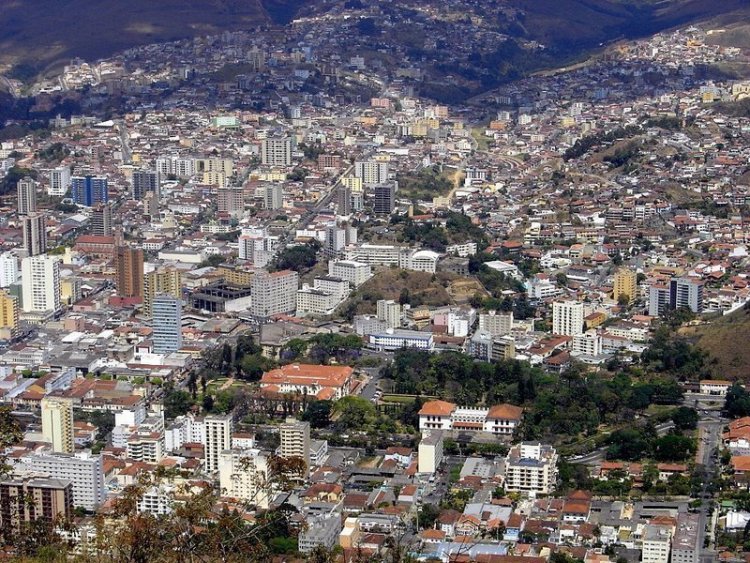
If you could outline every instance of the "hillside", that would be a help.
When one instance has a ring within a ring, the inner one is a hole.
[[[743,308],[731,314],[700,326],[681,329],[680,334],[686,336],[700,348],[708,352],[715,362],[714,372],[717,377],[750,381],[750,374],[747,367],[750,363],[750,348],[746,343],[750,341],[750,309]]]
[[[0,69],[5,65],[17,65],[13,75],[25,80],[43,71],[57,69],[73,57],[95,60],[136,45],[167,41],[228,30],[245,29],[264,24],[286,24],[302,10],[309,12],[343,9],[344,0],[76,0],[25,0],[0,3]],[[721,24],[742,21],[742,17],[729,15],[747,6],[747,0],[725,0],[718,2],[701,0],[507,0],[508,7],[516,10],[487,23],[495,29],[519,38],[537,40],[556,49],[545,65],[552,66],[569,56],[619,38],[643,36],[668,28],[722,16]],[[428,4],[430,0],[410,0],[402,4]]]
[[[477,293],[486,293],[480,283],[475,278],[465,278],[451,273],[439,273],[435,275],[429,273],[386,268],[380,271],[360,287],[340,309],[341,314],[350,317],[356,314],[372,314],[376,312],[376,302],[381,299],[399,300],[402,295],[413,306],[426,305],[434,307],[465,303]]]
[[[27,0],[22,2],[0,2],[0,64],[24,63],[24,72],[29,73],[60,65],[77,56],[90,60],[104,57],[133,46],[256,26],[272,22],[260,0]]]

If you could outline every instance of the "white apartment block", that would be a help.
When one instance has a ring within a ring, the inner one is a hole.
[[[315,315],[327,315],[332,314],[337,305],[341,302],[334,293],[321,289],[309,286],[309,284],[303,284],[296,294],[296,316]]]
[[[389,170],[389,166],[388,162],[370,160],[366,161],[356,161],[354,170],[356,178],[360,178],[365,186],[372,186],[386,182],[388,180]]]
[[[213,472],[219,470],[220,453],[231,448],[231,438],[233,423],[231,415],[208,415],[204,421],[205,431],[204,454],[204,468],[206,472]]]
[[[591,357],[602,355],[602,337],[593,329],[585,332],[585,333],[574,336],[572,344],[572,355],[592,356]]]
[[[267,458],[257,449],[244,450],[240,449],[227,449],[220,453],[219,460],[219,482],[222,496],[230,497],[250,503],[262,509],[268,509],[269,501],[271,491],[268,482],[268,473]]]
[[[0,255],[0,288],[8,287],[17,281],[19,272],[18,263],[18,258],[10,252],[5,252]]]
[[[297,305],[297,292],[299,285],[299,276],[297,272],[289,270],[270,273],[261,270],[257,272],[253,278],[251,288],[251,313],[258,317],[268,317],[276,314],[293,313]]]
[[[515,445],[511,448],[506,458],[505,477],[505,490],[509,492],[517,492],[529,494],[550,494],[556,486],[558,457],[556,451],[552,446],[529,442],[525,442]]]
[[[263,139],[261,143],[261,160],[262,164],[272,166],[290,166],[292,163],[292,142],[289,136],[284,138],[271,138]]]
[[[401,306],[397,301],[391,300],[378,300],[376,305],[377,307],[377,318],[382,321],[384,321],[387,329],[394,329],[401,326]]]
[[[343,279],[350,283],[355,288],[359,286],[372,277],[372,269],[370,265],[366,263],[349,260],[336,261],[332,260],[328,262],[329,268],[329,275]]]
[[[477,242],[466,242],[464,243],[449,245],[446,248],[446,254],[453,254],[457,255],[461,257],[466,257],[474,255],[477,253]]]
[[[37,312],[56,311],[61,307],[60,262],[59,258],[43,254],[27,257],[22,260],[22,298],[23,312]]]
[[[642,563],[669,563],[672,538],[671,529],[665,526],[661,526],[649,524],[644,529],[642,540],[642,553],[641,559]]]
[[[575,336],[583,333],[584,321],[584,303],[573,301],[553,302],[553,334],[560,335]]]
[[[49,176],[48,195],[52,196],[61,197],[65,195],[71,183],[71,172],[69,167],[65,166],[62,166],[57,168],[50,170]]]
[[[305,462],[307,470],[309,470],[310,464],[310,451],[311,447],[310,434],[310,424],[307,422],[288,419],[285,423],[281,425],[279,429],[280,435],[280,443],[279,452],[281,456],[286,459],[293,458],[301,458]]]
[[[65,481],[71,481],[73,486],[73,503],[75,507],[82,507],[87,510],[92,511],[96,510],[106,499],[107,494],[104,479],[102,456],[85,453],[80,453],[75,455],[59,453],[26,456],[22,461],[27,470],[37,475]]]
[[[319,277],[314,279],[314,288],[332,293],[339,302],[345,300],[351,292],[351,288],[349,282],[341,278],[328,275],[330,276]]]
[[[503,312],[489,311],[488,313],[479,315],[479,332],[489,333],[492,336],[502,336],[511,332],[513,325],[514,317],[512,311],[508,312]]]

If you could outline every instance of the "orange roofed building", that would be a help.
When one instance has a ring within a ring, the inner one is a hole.
[[[426,402],[419,412],[419,430],[431,430],[435,429],[444,430],[483,431],[498,435],[512,435],[522,419],[523,411],[521,407],[508,404],[495,405],[489,408],[479,408],[461,407],[449,402],[437,400]]]
[[[353,368],[346,366],[328,366],[301,364],[295,363],[286,365],[263,374],[260,384],[262,392],[279,393],[305,394],[321,399],[339,399],[350,394],[352,386],[353,374]]]

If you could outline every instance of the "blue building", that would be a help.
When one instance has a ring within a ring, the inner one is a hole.
[[[108,180],[104,177],[96,177],[88,175],[84,177],[78,176],[71,178],[72,199],[78,205],[88,207],[92,207],[99,203],[105,203],[109,201],[108,190]]]
[[[152,332],[153,352],[159,354],[165,354],[177,351],[181,348],[181,324],[182,300],[169,294],[160,293],[155,296],[152,303]]]

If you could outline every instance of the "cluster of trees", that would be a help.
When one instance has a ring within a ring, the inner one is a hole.
[[[34,170],[27,168],[16,166],[12,166],[7,172],[0,182],[0,196],[12,193],[17,189],[17,185],[20,180],[27,176],[31,177],[35,179],[38,177],[38,173]]]
[[[37,157],[47,162],[58,162],[62,160],[70,154],[70,150],[62,142],[55,142],[37,152]]]
[[[585,136],[575,142],[573,146],[566,150],[562,158],[566,161],[583,156],[593,148],[600,145],[635,136],[643,132],[642,128],[638,126],[631,125],[624,127],[619,127],[607,133],[597,133]]]
[[[631,427],[618,430],[612,433],[607,440],[608,445],[607,455],[609,459],[636,461],[646,458],[654,459],[660,462],[674,462],[685,461],[695,454],[696,448],[695,438],[684,436],[677,432],[671,432],[659,438],[655,426],[648,424],[641,427]]]
[[[393,363],[384,369],[384,377],[391,380],[394,392],[439,397],[460,404],[491,405],[504,402],[525,406],[526,410],[522,431],[524,439],[540,439],[551,436],[595,435],[601,423],[616,424],[631,420],[635,413],[643,410],[652,404],[678,404],[682,397],[682,391],[674,379],[658,377],[635,379],[624,372],[610,378],[587,372],[583,367],[576,364],[561,374],[549,374],[522,361],[506,360],[491,364],[479,361],[461,353],[451,352],[435,355],[420,350],[404,349],[396,352]]]
[[[319,364],[328,364],[332,359],[341,364],[351,363],[359,357],[359,353],[363,346],[363,342],[360,336],[353,334],[344,335],[331,333],[320,333],[306,340],[296,338],[291,340],[282,348],[280,355],[282,362],[290,362],[302,360],[308,360],[312,363]]]
[[[312,241],[305,244],[286,247],[275,259],[271,269],[276,271],[285,270],[293,270],[298,272],[302,272],[311,269],[317,263],[317,254],[320,249],[320,243],[316,241]]]
[[[738,418],[746,416],[750,416],[750,394],[739,383],[734,383],[729,389],[726,396],[724,409],[728,417],[733,418]]]

